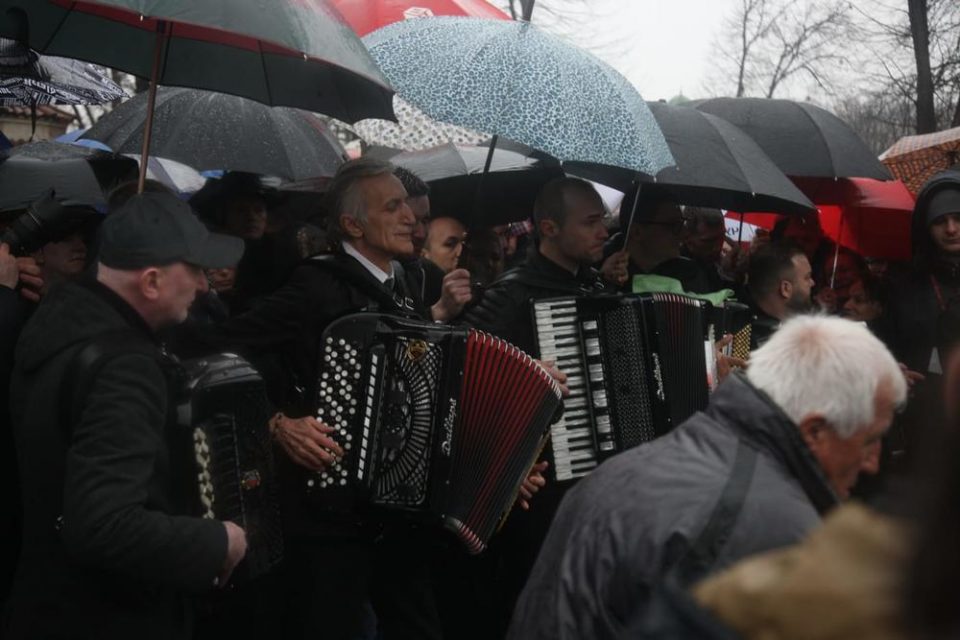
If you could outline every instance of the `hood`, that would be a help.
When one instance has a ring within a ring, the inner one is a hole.
[[[129,329],[130,325],[119,310],[109,303],[103,293],[96,289],[103,286],[92,282],[83,284],[65,283],[53,288],[43,299],[24,328],[17,344],[15,357],[18,364],[26,373],[35,370],[63,352],[102,333]],[[71,318],[68,323],[63,320],[67,317]]]
[[[916,199],[912,221],[912,241],[914,260],[929,262],[935,255],[935,248],[932,242],[926,221],[927,208],[932,197],[943,188],[950,187],[960,189],[960,171],[952,169],[938,173],[926,182],[918,194]]]
[[[742,373],[734,373],[729,376],[712,395],[706,412],[722,424],[729,424],[737,431],[739,436],[752,443],[756,448],[773,456],[797,479],[813,505],[821,515],[830,510],[839,503],[839,499],[828,483],[815,457],[804,442],[796,425],[766,394],[752,385]]]

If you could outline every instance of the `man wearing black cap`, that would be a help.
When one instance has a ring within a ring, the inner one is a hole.
[[[3,635],[8,638],[177,638],[190,636],[191,616],[186,594],[203,591],[226,578],[246,552],[245,532],[235,524],[182,516],[166,431],[173,417],[164,356],[155,337],[158,330],[183,321],[197,293],[208,288],[202,269],[236,262],[243,248],[239,240],[208,233],[185,204],[169,194],[136,195],[104,222],[96,281],[62,284],[46,296],[21,335],[12,382],[12,411],[25,505],[24,543],[12,596],[6,607]]]

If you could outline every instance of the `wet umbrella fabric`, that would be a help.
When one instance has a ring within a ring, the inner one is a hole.
[[[816,210],[813,204],[784,174],[747,134],[721,118],[686,107],[650,101],[649,106],[670,147],[677,164],[656,173],[656,188],[680,204],[746,211],[767,211],[800,214]],[[568,172],[595,180],[624,192],[630,189],[635,177],[632,173],[612,167],[584,166],[578,163],[566,163],[565,167]]]
[[[267,104],[305,108],[352,122],[367,117],[392,118],[392,90],[356,35],[326,0],[230,0],[163,0],[87,0],[66,2],[61,0],[0,0],[0,35],[20,40],[42,53],[86,60],[153,80],[162,85],[193,87],[243,96]]]
[[[471,228],[496,225],[523,220],[530,216],[536,196],[548,181],[563,174],[558,165],[546,166],[519,153],[498,149],[494,152],[488,172],[483,173],[489,150],[484,147],[470,147],[448,144],[424,151],[402,153],[389,157],[391,163],[408,169],[430,184],[431,217],[449,216],[458,219]]]
[[[68,205],[81,205],[102,208],[106,205],[105,191],[91,163],[86,158],[71,158],[60,160],[43,160],[25,154],[11,156],[0,165],[0,212],[24,208],[54,189],[57,199]],[[135,177],[136,163],[131,160],[128,168]]]
[[[900,139],[880,155],[880,159],[898,179],[903,181],[913,194],[918,194],[926,182],[939,172],[949,169],[960,161],[960,126],[946,130],[922,135],[906,136]]]
[[[561,159],[612,165],[652,175],[673,162],[668,146],[640,94],[625,78],[601,60],[525,22],[444,17],[394,23],[365,37],[364,41],[375,60],[403,98],[437,120],[507,138],[526,144]]]
[[[158,90],[154,116],[151,155],[176,160],[199,170],[220,169],[270,175],[293,180],[332,176],[347,157],[344,149],[319,118],[304,111],[281,107],[271,108],[257,102],[229,95],[182,88],[162,87]],[[102,117],[81,139],[95,139],[121,153],[137,153],[141,148],[146,122],[147,95],[140,94]]]
[[[34,106],[53,104],[80,105],[100,104],[124,98],[126,94],[107,74],[106,70],[86,62],[52,56],[41,56],[18,42],[5,38],[0,38],[0,106],[6,107],[19,105]]]
[[[737,126],[752,138],[785,174],[791,177],[818,177],[825,178],[862,177],[890,181],[891,175],[857,134],[843,121],[828,111],[808,103],[785,100],[754,98],[715,98],[692,103],[696,109],[718,116]]]
[[[333,0],[332,4],[356,33],[363,36],[384,26],[398,21],[441,16],[463,16],[507,20],[511,19],[508,15],[485,0]]]
[[[397,122],[378,119],[366,119],[351,126],[352,130],[369,145],[392,148],[408,151],[415,151],[427,149],[446,143],[452,143],[460,145],[476,145],[490,138],[489,134],[473,131],[466,128],[438,121],[430,117],[398,96],[394,96],[393,104]]]

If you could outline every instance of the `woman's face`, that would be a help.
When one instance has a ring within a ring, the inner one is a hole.
[[[843,308],[844,316],[854,321],[867,322],[873,321],[881,315],[882,311],[882,307],[878,301],[870,298],[864,288],[862,282],[858,280],[851,285],[849,291],[850,295]]]

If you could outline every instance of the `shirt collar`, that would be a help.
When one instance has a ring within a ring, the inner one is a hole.
[[[358,251],[354,246],[347,242],[342,242],[342,247],[345,253],[358,261],[366,269],[382,284],[389,278],[394,276],[392,263],[389,273],[385,272]]]

